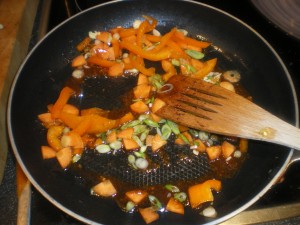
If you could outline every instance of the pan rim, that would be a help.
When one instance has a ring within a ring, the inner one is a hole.
[[[57,201],[48,193],[44,189],[31,175],[31,174],[24,164],[20,156],[15,142],[13,133],[11,125],[11,109],[13,96],[15,87],[22,70],[31,56],[44,40],[54,32],[60,27],[67,23],[74,18],[82,14],[87,13],[95,8],[99,8],[105,5],[111,4],[115,4],[119,2],[125,2],[122,0],[116,0],[109,2],[98,5],[83,11],[75,15],[64,21],[54,28],[43,37],[32,49],[26,57],[17,72],[12,83],[8,99],[7,112],[7,127],[9,139],[12,149],[16,158],[22,169],[30,181],[37,190],[50,202],[62,211],[73,217],[78,220],[90,224],[100,224],[98,223],[78,214],[75,213]],[[227,12],[207,4],[193,1],[191,0],[177,0],[181,2],[186,2],[198,5],[215,10],[217,12],[229,17],[239,23],[257,36],[268,48],[276,58],[284,72],[288,81],[291,91],[293,98],[295,109],[294,108],[295,116],[295,124],[298,128],[299,124],[299,108],[298,101],[295,88],[290,74],[287,68],[282,60],[278,54],[268,41],[254,29],[243,21]],[[293,155],[294,150],[292,148],[286,160],[279,171],[275,175],[264,188],[249,201],[237,209],[226,215],[206,224],[217,224],[226,220],[232,217],[245,210],[253,204],[267,192],[270,188],[278,179],[281,175],[286,169]]]

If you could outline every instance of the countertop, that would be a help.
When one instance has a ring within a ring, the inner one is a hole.
[[[12,81],[22,61],[26,56],[34,22],[35,17],[39,2],[39,0],[0,0],[0,51],[0,61],[1,63],[0,72],[0,135],[0,183],[3,177],[3,172],[6,159],[8,146],[6,128],[6,108],[9,91]]]

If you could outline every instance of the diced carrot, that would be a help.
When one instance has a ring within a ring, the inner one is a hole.
[[[193,59],[190,60],[192,66],[198,71],[204,67],[204,63],[199,60]]]
[[[62,89],[58,98],[54,104],[51,111],[52,118],[56,119],[62,111],[63,108],[67,103],[70,98],[74,93],[74,90],[67,86]]]
[[[117,139],[117,134],[115,128],[114,130],[110,130],[112,131],[108,134],[107,133],[106,142],[110,144],[111,143],[115,142]]]
[[[103,138],[97,138],[95,141],[95,146],[99,145],[104,143],[102,139]]]
[[[90,44],[91,40],[91,38],[89,37],[87,37],[81,41],[76,47],[76,49],[80,52],[81,52]]]
[[[117,124],[120,125],[121,125],[130,121],[134,120],[134,117],[132,113],[130,112],[127,113],[123,116],[116,121],[118,121]]]
[[[77,133],[73,131],[71,131],[64,134],[61,139],[61,143],[63,147],[67,147],[80,148],[84,148],[84,145],[81,136]]]
[[[73,148],[73,154],[76,155],[81,155],[83,153],[84,149],[85,148]]]
[[[136,204],[138,204],[145,199],[148,195],[148,193],[146,191],[138,189],[135,190],[127,191],[125,194],[127,198],[128,198],[133,202]]]
[[[108,71],[108,75],[113,76],[119,76],[123,75],[124,71],[124,63],[115,63],[115,64],[109,67]]]
[[[188,188],[188,193],[190,204],[192,208],[196,208],[203,203],[208,202],[210,202],[214,200],[214,197],[212,193],[210,184],[208,182],[204,182],[204,183],[194,185]]]
[[[142,84],[137,86],[133,89],[134,97],[137,99],[145,99],[149,98],[151,92],[152,86],[147,84]]]
[[[89,147],[89,148],[93,148],[95,145],[96,137],[94,135],[86,134],[81,137],[83,142],[83,145]]]
[[[157,151],[158,150],[163,146],[168,143],[167,142],[167,141],[161,138],[162,137],[158,134],[154,135],[154,136],[152,140],[151,147],[153,152]]]
[[[184,135],[185,138],[186,136],[186,138],[189,142],[190,143],[194,142],[193,141],[192,136],[186,131],[181,134]],[[187,144],[180,136],[175,140],[175,143],[180,145]]]
[[[135,140],[131,139],[123,139],[123,144],[125,149],[128,150],[133,150],[139,148],[139,146],[137,142]]]
[[[125,129],[120,131],[117,135],[117,138],[126,139],[131,139],[133,135],[134,131],[134,128],[133,127],[129,127]]]
[[[243,153],[247,152],[248,148],[248,140],[246,139],[242,139],[244,138],[240,139],[239,148],[239,150]]]
[[[38,117],[38,118],[47,129],[49,127],[56,124],[56,120],[52,118],[51,113],[41,113],[43,114],[39,114]]]
[[[142,101],[138,101],[130,105],[131,110],[136,113],[141,114],[146,112],[150,110],[149,109],[147,105]]]
[[[56,151],[58,151],[62,149],[63,147],[60,139],[63,132],[64,127],[62,126],[51,126],[47,131],[47,139],[48,145]]]
[[[163,119],[161,117],[156,114],[151,112],[150,115],[151,119],[156,122],[159,122]]]
[[[94,114],[99,115],[105,117],[107,117],[109,113],[109,112],[110,111],[106,110],[100,108],[94,107],[92,108],[84,109],[80,111],[81,116],[84,116]]]
[[[92,187],[93,192],[98,195],[101,196],[105,197],[109,197],[114,195],[118,192],[117,191],[111,181],[107,179]]]
[[[105,32],[100,32],[97,36],[96,34],[96,39],[101,41],[107,44],[109,44],[111,42],[112,38],[112,37],[111,33],[107,32],[103,31]]]
[[[200,152],[205,152],[206,151],[206,147],[204,143],[199,139],[196,139],[194,142],[197,147],[196,150]]]
[[[208,180],[205,182],[209,183],[210,187],[214,190],[218,192],[221,191],[222,186],[221,181],[214,179],[210,180]]]
[[[204,61],[203,68],[198,71],[190,76],[193,78],[200,79],[201,79],[207,75],[208,73],[212,72],[215,67],[217,63],[217,58],[212,58],[214,59],[209,60],[205,62]]]
[[[225,159],[231,156],[235,150],[235,146],[232,144],[226,141],[225,140],[222,144],[221,149],[222,147],[222,154]]]
[[[148,76],[145,75],[141,73],[139,73],[137,84],[137,85],[148,84],[149,84]]]
[[[48,146],[41,146],[41,148],[42,158],[45,159],[55,158],[56,156],[56,151],[52,148]]]
[[[219,157],[221,153],[221,146],[217,145],[219,146],[215,146],[207,147],[206,149],[206,153],[207,153],[210,160],[214,160],[218,158],[219,158]]]
[[[167,104],[162,100],[158,98],[155,98],[155,99],[152,105],[151,111],[154,113],[155,113],[161,108]]]
[[[59,151],[56,153],[56,157],[59,163],[62,168],[65,168],[71,163],[72,159],[72,149],[70,147],[67,147],[63,148]]]
[[[79,55],[73,59],[72,62],[72,67],[77,67],[82,66],[86,64],[86,60],[83,55]]]
[[[184,213],[184,207],[182,203],[176,200],[172,197],[171,197],[168,202],[166,206],[166,210],[168,210],[168,211],[183,215]]]
[[[146,146],[151,146],[152,145],[152,141],[154,137],[154,135],[147,135],[146,140]]]
[[[114,53],[115,58],[119,58],[121,54],[119,42],[120,41],[114,38],[112,38],[112,46]]]
[[[159,214],[152,208],[154,207],[149,207],[147,208],[139,208],[139,211],[142,217],[146,223],[147,224],[151,223],[159,219]]]

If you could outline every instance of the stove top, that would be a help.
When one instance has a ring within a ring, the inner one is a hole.
[[[228,221],[223,224],[278,224],[300,224],[300,162],[294,162],[290,167],[280,181],[271,189],[257,202],[246,211]],[[272,22],[256,8],[254,3],[262,0],[242,1],[230,0],[203,0],[199,1],[219,8],[237,17],[252,27],[266,39],[281,57],[292,77],[299,98],[300,96],[300,40],[296,38]],[[75,220],[62,212],[50,203],[32,187],[31,198],[31,212],[29,224],[36,225],[40,224],[51,225],[81,225],[82,223]],[[15,195],[15,158],[10,150],[8,157],[3,183],[0,187],[0,206],[9,205],[5,210],[5,213],[0,214],[0,224],[15,224],[17,211],[17,201]],[[70,16],[80,11],[80,9],[85,9],[103,1],[97,0],[79,0],[75,1],[67,0],[54,0],[51,5],[47,30],[51,29]],[[41,28],[38,20],[42,15],[37,15],[37,20],[31,44],[31,48],[37,41],[38,33]],[[41,1],[41,7],[47,0]]]

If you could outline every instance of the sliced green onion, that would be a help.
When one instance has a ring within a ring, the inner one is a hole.
[[[180,133],[179,135],[182,140],[187,144],[190,144],[190,142],[187,138],[187,137]]]
[[[172,65],[176,66],[180,66],[180,61],[176,59],[172,59],[171,61]]]
[[[208,133],[203,131],[199,131],[199,139],[203,141],[205,141],[209,139],[209,134]]]
[[[199,137],[199,132],[198,131],[193,129],[189,129],[189,133],[194,137],[196,138]]]
[[[145,119],[143,122],[147,125],[151,127],[159,127],[158,123],[150,119]]]
[[[129,155],[128,157],[128,161],[130,164],[134,164],[135,162],[135,156],[133,155]]]
[[[171,191],[173,193],[181,191],[180,190],[177,186],[170,184],[168,184],[164,186],[167,190]]]
[[[137,160],[136,158],[135,164],[137,168],[142,169],[146,169],[148,167],[149,163],[147,160],[147,159],[142,158],[138,158]]]
[[[133,127],[140,124],[142,122],[138,120],[134,120],[132,121],[131,121],[125,124],[121,127],[121,129],[125,129],[129,127]]]
[[[140,147],[144,146],[143,142],[140,140],[138,136],[134,135],[133,134],[132,138]]]
[[[115,150],[120,149],[122,146],[122,142],[118,140],[115,141],[109,144],[110,147]]]
[[[78,162],[81,158],[81,155],[79,154],[77,154],[73,156],[72,161],[74,163]]]
[[[96,147],[95,149],[100,153],[108,153],[111,149],[109,145],[102,144],[97,146]]]
[[[190,65],[187,65],[187,69],[189,72],[196,73],[197,72],[196,68]]]
[[[162,132],[161,131],[157,126],[156,131],[159,136],[162,136]]]
[[[150,131],[148,129],[146,130],[142,133],[140,135],[140,139],[143,143],[145,141]]]
[[[143,132],[147,130],[147,126],[145,125],[140,124],[138,125],[137,125],[133,127],[134,129],[134,133],[137,134],[143,133]]]
[[[181,133],[180,132],[177,124],[172,121],[168,120],[167,120],[166,124],[168,124],[168,125],[171,129],[173,133],[177,135]]]
[[[126,204],[126,206],[125,210],[128,212],[133,210],[135,206],[135,205],[132,201],[128,201]]]
[[[185,50],[185,53],[191,57],[195,59],[202,59],[204,56],[205,55],[201,52],[194,50],[190,49],[186,49],[188,50]]]
[[[146,158],[145,153],[138,151],[140,152],[134,152],[134,155],[140,158],[145,158],[145,156]]]
[[[169,125],[168,124],[164,124],[161,129],[162,135],[161,134],[162,139],[167,140],[170,136],[172,132],[172,131]]]
[[[187,194],[184,192],[178,192],[180,193],[175,193],[174,196],[175,199],[181,202],[182,202],[186,201],[187,197]]]
[[[142,121],[149,118],[149,115],[147,114],[141,114],[138,119],[138,120]]]
[[[161,203],[155,196],[151,195],[148,196],[149,200],[153,206],[154,206],[156,210],[158,210],[162,208],[162,204]]]
[[[143,146],[141,147],[139,152],[143,153],[146,152],[147,148],[147,146]]]

